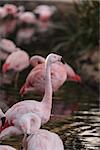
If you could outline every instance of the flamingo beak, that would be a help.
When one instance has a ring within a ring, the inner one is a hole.
[[[47,16],[39,16],[40,18],[39,19],[44,22],[48,21],[49,19],[49,17]]]
[[[10,64],[6,63],[5,63],[2,68],[2,72],[5,73],[6,73],[9,68]]]
[[[64,65],[65,63],[65,62],[63,58],[61,58],[61,61]]]
[[[6,118],[5,116],[1,118],[2,124],[2,126],[4,126]]]
[[[81,83],[81,77],[80,76],[76,74],[73,78],[72,76],[72,80],[77,82]]]

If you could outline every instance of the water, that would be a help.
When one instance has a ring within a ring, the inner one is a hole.
[[[65,150],[99,150],[100,148],[100,119],[99,102],[97,93],[95,91],[88,87],[84,84],[79,84],[72,82],[66,82],[53,96],[53,105],[51,118],[49,122],[41,128],[44,128],[52,131],[60,135],[64,143]],[[0,100],[0,105],[3,109],[5,111],[11,106],[19,100],[17,99],[21,100],[20,96],[19,96],[18,92],[20,88],[20,84],[16,89],[13,84],[9,86],[9,87],[2,84],[0,87],[0,96],[1,102]],[[2,142],[4,143],[12,145],[18,149],[19,150],[20,150],[21,143],[22,137],[12,137]],[[32,99],[41,99],[41,97],[33,94],[31,95],[26,95],[23,99],[31,98]]]

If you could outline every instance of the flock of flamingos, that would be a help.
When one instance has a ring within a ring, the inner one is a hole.
[[[1,108],[0,111],[0,141],[1,141],[12,136],[23,135],[22,145],[22,149],[25,150],[64,150],[64,146],[62,141],[58,135],[57,134],[50,131],[44,129],[40,129],[42,125],[47,123],[49,121],[51,113],[52,105],[52,96],[53,92],[57,91],[63,84],[64,82],[69,80],[72,81],[81,82],[81,78],[80,77],[73,69],[73,68],[63,61],[62,56],[61,56],[57,54],[51,53],[45,58],[41,56],[35,55],[30,58],[27,52],[17,47],[16,46],[13,42],[5,38],[1,38],[0,41],[0,58],[3,63],[4,61],[2,68],[2,73],[4,74],[10,70],[12,70],[17,73],[19,73],[30,65],[32,65],[33,68],[27,77],[25,82],[22,86],[19,93],[22,96],[30,91],[33,91],[43,96],[42,100],[39,102],[35,100],[25,100],[18,102],[15,104],[4,113]],[[17,9],[14,5],[10,4],[5,4],[4,6],[0,8],[0,17],[5,17],[8,12],[8,17],[11,19],[12,14],[16,14],[16,9]],[[47,9],[48,7],[52,15],[51,8],[48,6],[41,5],[40,8],[38,5],[37,11],[36,11],[38,15],[36,16],[40,15],[38,13],[42,12],[40,16],[42,16],[38,22],[39,23],[44,20],[47,21],[50,16],[50,12],[45,15],[42,11]],[[16,150],[16,149],[10,146],[6,145],[0,145],[0,150]],[[17,13],[20,17],[24,18],[26,12],[21,11],[17,12]],[[2,30],[2,33],[9,31],[10,33],[11,29],[11,28],[7,30]],[[2,29],[7,28],[6,24],[5,26],[2,26]],[[12,26],[15,25],[15,21]],[[28,18],[26,21],[29,21]],[[28,17],[28,13],[26,16]]]

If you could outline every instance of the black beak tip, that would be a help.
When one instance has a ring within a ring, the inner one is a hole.
[[[31,134],[26,134],[27,139],[30,135]]]
[[[1,118],[2,124],[2,126],[4,126],[6,118],[7,117],[3,117]]]
[[[65,63],[65,62],[63,58],[61,58],[61,61],[64,65]]]

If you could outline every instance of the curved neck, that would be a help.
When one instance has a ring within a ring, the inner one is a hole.
[[[46,104],[47,106],[47,107],[51,108],[52,102],[52,89],[51,76],[51,70],[50,72],[51,64],[50,66],[49,61],[46,61],[45,68],[45,92],[42,102]]]

